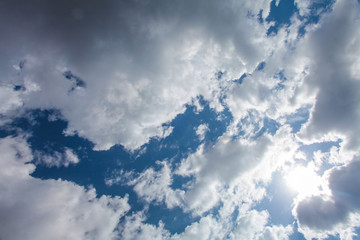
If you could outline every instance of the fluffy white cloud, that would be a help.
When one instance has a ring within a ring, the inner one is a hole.
[[[244,216],[240,217],[237,221],[237,228],[230,235],[230,239],[256,239],[256,235],[263,231],[267,222],[268,216],[268,212],[264,211],[259,212],[254,210],[249,212]]]
[[[126,216],[124,222],[120,225],[118,230],[119,232],[119,239],[125,239],[130,240],[134,239],[155,240],[170,239],[170,234],[164,227],[163,223],[159,222],[158,226],[153,225],[145,223],[144,222],[146,219],[144,212],[136,212],[129,216]]]
[[[317,25],[307,26],[307,34],[301,39],[297,35],[301,21],[293,16],[291,25],[279,30],[276,36],[266,37],[268,23],[260,24],[255,17],[260,11],[263,18],[269,15],[271,0],[247,1],[158,1],[70,1],[65,4],[61,1],[2,1],[0,11],[0,71],[2,75],[0,82],[0,115],[8,114],[20,109],[57,108],[69,122],[67,134],[74,132],[94,142],[96,149],[106,149],[115,144],[121,144],[132,150],[147,142],[153,136],[166,137],[173,129],[161,126],[185,110],[185,105],[201,95],[217,110],[222,110],[225,104],[235,118],[228,130],[212,148],[202,146],[178,165],[175,174],[195,177],[185,190],[172,190],[172,167],[163,161],[160,170],[150,168],[136,176],[131,173],[121,172],[119,179],[109,179],[108,184],[129,180],[138,196],[148,203],[165,203],[168,208],[179,206],[196,215],[202,215],[201,220],[189,226],[178,238],[209,238],[286,239],[290,232],[290,227],[276,226],[266,227],[268,216],[266,212],[249,211],[254,201],[260,200],[266,192],[257,183],[267,183],[271,178],[272,172],[294,158],[298,144],[287,126],[281,128],[274,136],[266,135],[256,138],[267,116],[284,124],[288,115],[303,106],[313,105],[310,120],[299,135],[301,141],[321,141],[325,139],[342,139],[338,153],[342,154],[348,149],[357,151],[359,146],[360,99],[358,94],[360,73],[360,50],[359,9],[356,0],[340,0],[335,3],[333,11],[326,14]],[[24,165],[30,155],[25,144],[9,138],[1,141],[4,158],[0,177],[12,187],[2,184],[1,211],[9,211],[22,217],[18,221],[9,217],[2,226],[5,239],[14,231],[19,239],[32,227],[33,237],[38,237],[40,227],[45,229],[44,236],[49,238],[55,232],[60,238],[67,228],[77,238],[110,238],[119,219],[128,208],[125,199],[105,197],[95,198],[94,192],[65,181],[40,181],[29,176],[35,166],[31,164]],[[346,226],[357,221],[358,204],[353,200],[359,198],[356,186],[346,182],[359,182],[350,167],[357,169],[359,164],[355,160],[345,167],[334,169],[329,173],[330,188],[333,192],[332,198],[312,197],[297,202],[296,215],[304,232],[319,228],[325,235],[339,226]],[[146,224],[143,213],[135,213],[127,217],[119,231],[124,239],[148,238],[155,239],[168,238],[169,234],[161,223],[157,226]],[[40,161],[50,166],[66,166],[80,160],[67,148],[64,153],[39,156]],[[352,158],[332,160],[334,148],[329,157],[319,156],[318,165],[325,163],[343,164]],[[224,229],[229,217],[240,206],[237,228]],[[300,9],[300,15],[308,15],[311,1],[295,1]],[[220,219],[205,213],[221,202]],[[201,140],[207,130],[206,125],[200,125],[196,132]],[[241,84],[232,82],[244,73],[248,74]],[[239,134],[239,124],[245,134],[235,140],[231,138]],[[260,61],[266,63],[264,70],[255,70]],[[220,71],[224,72],[221,79],[215,74]],[[57,228],[49,226],[48,222],[54,222]],[[76,226],[69,224],[69,220],[77,222]],[[28,226],[16,232],[20,225]],[[72,75],[63,75],[70,70]],[[281,79],[280,72],[287,78]],[[33,216],[36,221],[25,216]]]
[[[146,170],[137,177],[126,184],[134,186],[134,190],[140,198],[144,200],[148,203],[154,202],[157,203],[165,203],[168,208],[172,208],[176,206],[183,206],[184,191],[179,189],[173,190],[170,185],[172,184],[172,175],[170,167],[166,162],[158,162],[162,167],[159,171],[155,171],[152,167]]]
[[[210,214],[201,218],[200,220],[186,227],[185,231],[180,234],[175,234],[171,239],[182,239],[180,240],[195,239],[203,240],[208,239],[238,239],[267,240],[287,240],[292,233],[293,230],[291,225],[285,227],[281,225],[277,226],[266,226],[270,215],[265,211],[260,211],[252,210],[238,216],[236,220],[230,219],[232,220],[217,217]]]
[[[188,240],[195,239],[203,240],[208,239],[224,239],[226,232],[226,228],[228,227],[223,228],[223,227],[212,215],[208,215],[208,216],[203,217],[197,222],[192,223],[191,225],[187,226],[184,232],[178,235],[176,234],[174,237],[174,239]]]
[[[186,209],[200,215],[215,206],[220,201],[224,204],[234,198],[249,204],[260,199],[263,195],[261,188],[256,188],[256,183],[261,182],[266,183],[271,180],[271,176],[274,171],[281,167],[284,163],[292,161],[297,152],[298,145],[288,126],[284,126],[273,136],[266,134],[254,140],[240,138],[235,140],[232,135],[232,129],[223,135],[214,146],[207,148],[200,146],[198,151],[183,160],[176,170],[175,174],[186,176],[194,176],[194,180],[188,187],[185,196]],[[226,186],[228,186],[228,191],[236,193],[232,196],[227,198],[225,193]]]
[[[264,17],[268,14],[270,1],[248,2],[228,1],[224,2],[210,1],[200,1],[195,4],[191,1],[183,1],[172,3],[165,1],[128,2],[108,1],[95,1],[90,4],[86,1],[72,2],[64,4],[60,1],[20,1],[4,1],[1,13],[1,43],[2,59],[0,63],[3,83],[9,86],[30,83],[38,90],[20,94],[15,103],[22,103],[27,108],[59,108],[69,123],[69,132],[74,131],[94,142],[97,149],[105,149],[115,144],[123,144],[126,148],[134,149],[145,143],[151,136],[161,136],[165,133],[161,125],[171,120],[184,110],[184,105],[197,96],[202,95],[219,109],[223,106],[217,101],[226,79],[216,80],[215,73],[220,70],[225,71],[227,80],[238,78],[243,72],[252,71],[265,56],[271,53],[271,44],[262,44],[266,39],[266,28],[258,23],[255,16],[262,8]],[[69,70],[86,83],[86,87],[74,87],[74,79],[65,79],[62,73]],[[23,66],[17,64],[25,59]]]
[[[310,59],[309,74],[305,80],[305,86],[312,89],[317,92],[316,97],[316,102],[312,111],[309,123],[303,130],[301,137],[308,140],[317,139],[324,139],[333,137],[334,135],[343,139],[347,148],[355,150],[360,146],[359,130],[360,112],[360,100],[358,92],[360,88],[359,73],[359,62],[357,57],[360,53],[360,31],[358,27],[360,10],[356,1],[337,1],[332,12],[323,17],[318,28],[306,37],[304,44],[298,49]]]
[[[6,138],[0,140],[0,152],[2,153],[0,161],[0,215],[2,216],[0,222],[0,238],[5,239],[103,239],[113,239],[116,235],[116,228],[120,219],[130,208],[127,202],[127,197],[123,198],[117,197],[101,196],[97,199],[95,189],[86,189],[70,182],[59,180],[42,180],[34,178],[29,175],[34,171],[35,165],[27,163],[32,160],[31,152],[24,140],[20,138]]]
[[[22,105],[22,102],[20,98],[16,92],[14,92],[12,88],[8,87],[4,87],[0,86],[0,100],[2,103],[0,107],[0,114],[4,114],[8,112],[7,111],[18,108],[19,107]]]
[[[270,142],[269,137],[264,137],[255,142],[250,142],[238,140],[232,141],[224,137],[225,138],[220,138],[216,145],[207,150],[202,145],[197,152],[184,159],[176,171],[176,174],[187,176],[194,175],[195,179],[190,188],[185,195],[185,200],[189,209],[192,209],[195,213],[200,214],[210,209],[216,204],[218,203],[220,196],[220,189],[222,189],[224,184],[231,184],[236,179],[257,165],[261,160]]]
[[[331,234],[341,233],[352,227],[360,225],[359,219],[355,216],[360,214],[360,205],[358,200],[360,196],[360,189],[358,185],[360,178],[358,173],[360,170],[360,162],[358,158],[346,165],[341,167],[335,167],[328,172],[329,187],[331,191],[331,196],[313,196],[302,200],[297,203],[294,209],[294,213],[296,216],[304,233],[309,237],[324,236]],[[317,236],[316,232],[320,233]]]
[[[265,229],[262,234],[259,238],[259,240],[288,240],[290,235],[293,233],[293,227],[290,225],[289,225],[285,227],[281,225],[279,226],[274,226],[268,227],[270,226],[265,227]]]
[[[196,132],[197,136],[198,135],[200,141],[204,140],[207,132],[209,131],[208,125],[206,124],[201,124],[197,127]]]

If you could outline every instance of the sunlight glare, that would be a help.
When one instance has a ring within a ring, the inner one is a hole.
[[[302,166],[298,166],[291,170],[290,171],[285,178],[286,184],[292,189],[296,191],[299,195],[304,196],[316,195],[320,192],[321,182],[321,177],[317,175],[313,169]]]

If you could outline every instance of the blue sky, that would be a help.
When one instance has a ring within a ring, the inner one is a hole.
[[[279,240],[342,239],[358,239],[360,235],[360,150],[360,60],[360,6],[357,0],[305,0],[148,1],[59,1],[0,0],[0,101],[0,239],[230,239]]]

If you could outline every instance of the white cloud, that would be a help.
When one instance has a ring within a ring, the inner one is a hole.
[[[334,5],[333,11],[321,19],[320,26],[307,36],[303,46],[299,47],[299,52],[306,54],[311,61],[309,74],[305,80],[305,87],[316,90],[316,102],[312,111],[308,125],[303,129],[301,135],[304,140],[321,140],[328,135],[343,138],[346,149],[356,150],[360,144],[360,139],[357,133],[359,131],[360,111],[360,100],[358,92],[360,88],[358,62],[357,62],[360,51],[359,45],[360,31],[358,27],[359,23],[359,10],[357,1],[337,1]]]
[[[333,235],[337,233],[342,233],[356,226],[360,226],[360,220],[355,216],[360,214],[360,205],[358,200],[360,196],[360,190],[358,183],[360,180],[358,172],[360,171],[360,160],[355,159],[343,167],[335,167],[328,172],[329,189],[331,190],[331,196],[314,196],[301,200],[297,202],[293,212],[299,221],[301,229],[308,237],[325,236],[329,234]]]
[[[253,203],[264,196],[265,190],[255,184],[270,182],[272,172],[294,158],[298,144],[288,127],[284,126],[273,136],[265,135],[254,140],[257,125],[263,127],[263,118],[268,117],[284,123],[286,116],[304,106],[313,105],[310,119],[299,135],[301,141],[317,142],[326,139],[342,139],[341,147],[332,149],[330,155],[318,156],[318,167],[325,163],[342,164],[349,162],[355,152],[346,152],[346,148],[356,151],[360,145],[359,131],[360,113],[359,82],[360,50],[359,9],[356,1],[337,0],[333,11],[325,15],[317,25],[309,27],[304,38],[296,38],[301,21],[293,17],[290,26],[279,30],[277,36],[265,37],[269,23],[259,24],[255,16],[262,10],[263,19],[269,14],[271,0],[249,1],[180,1],[175,3],[166,1],[94,1],[90,3],[82,0],[65,5],[60,1],[5,1],[0,9],[1,50],[0,70],[2,74],[0,90],[0,114],[8,114],[14,110],[38,108],[58,108],[69,123],[66,134],[75,133],[94,142],[96,149],[106,149],[119,143],[133,151],[154,136],[166,137],[173,129],[161,126],[185,110],[186,103],[195,103],[200,94],[218,111],[226,104],[235,118],[228,130],[212,148],[201,147],[178,165],[175,174],[195,177],[186,190],[171,189],[173,173],[170,165],[162,161],[160,170],[149,168],[133,179],[132,173],[121,173],[119,179],[108,179],[108,185],[129,180],[137,195],[148,203],[165,203],[168,208],[180,206],[186,211],[202,216],[201,220],[191,225],[178,237],[205,236],[209,238],[224,237],[231,231],[222,229],[224,224],[211,215],[203,216],[209,210],[221,202],[220,214],[225,220],[237,205],[242,205],[238,228],[231,233],[231,237],[287,239],[290,227],[276,226],[266,227],[268,216],[266,212],[249,211]],[[5,193],[9,199],[15,196],[21,207],[12,209],[17,214],[27,213],[38,218],[33,233],[37,238],[38,228],[46,226],[44,236],[48,237],[56,231],[60,237],[66,227],[80,239],[86,230],[102,238],[111,236],[119,218],[127,209],[126,199],[103,197],[98,199],[93,196],[94,192],[65,181],[40,181],[29,176],[35,166],[17,163],[10,145],[26,149],[25,145],[6,138],[1,145],[9,161],[3,161],[2,178],[14,186]],[[297,216],[304,232],[315,228],[322,229],[325,235],[333,230],[332,226],[349,226],[359,207],[355,202],[336,193],[339,189],[358,199],[356,186],[343,184],[342,179],[334,180],[331,176],[340,175],[348,182],[357,177],[348,166],[330,171],[330,187],[334,191],[331,201],[318,196],[297,202]],[[125,227],[119,230],[124,238],[145,238],[160,239],[170,236],[161,223],[157,226],[146,224],[142,212],[126,217]],[[69,148],[63,153],[54,152],[51,156],[38,154],[42,162],[50,166],[67,166],[80,160]],[[74,83],[63,76],[63,72],[69,70],[86,82],[86,87],[77,87],[72,90]],[[17,222],[13,219],[8,220],[13,226],[5,229],[4,234],[21,224],[28,226],[35,224],[26,217]],[[311,1],[295,1],[300,8],[300,15],[308,14]],[[43,201],[50,202],[42,211],[53,210],[51,215],[41,216],[42,212],[32,212]],[[123,209],[113,211],[105,204],[112,201],[122,204]],[[196,131],[202,141],[208,126],[202,123]],[[231,82],[244,73],[248,74],[242,84]],[[79,223],[76,229],[61,214],[65,214]],[[238,139],[232,140],[239,130],[239,123],[246,133]],[[61,200],[70,200],[64,213],[60,212]],[[36,190],[38,195],[22,190],[24,185]],[[254,70],[261,61],[267,62],[262,71]],[[47,225],[51,221],[60,221],[58,229]],[[281,71],[288,80],[282,82],[276,76]],[[107,229],[102,228],[92,232],[96,225],[107,224]],[[23,85],[24,91],[13,91],[15,85]],[[24,228],[17,232],[19,239],[29,228]],[[2,211],[6,210],[7,199],[2,198]],[[219,71],[225,72],[220,80],[214,75]],[[316,216],[308,209],[318,205]],[[98,223],[89,226],[87,219]],[[20,199],[31,199],[31,205]],[[357,169],[357,165],[352,161],[349,165]],[[19,62],[25,59],[24,65],[20,67]],[[246,123],[240,121],[247,118],[251,120]],[[224,96],[222,103],[217,99]]]
[[[185,231],[180,234],[176,234],[170,239],[182,239],[180,240],[195,239],[203,240],[208,239],[238,239],[267,240],[287,240],[293,231],[293,227],[290,225],[285,227],[281,225],[270,226],[266,226],[269,219],[269,214],[265,211],[250,210],[238,217],[235,221],[214,216],[210,214],[201,218],[200,220],[186,227]]]
[[[55,151],[53,153],[49,154],[44,153],[39,151],[35,151],[34,155],[36,159],[36,164],[43,164],[47,166],[48,167],[52,167],[56,166],[57,167],[62,167],[60,166],[68,167],[70,163],[71,164],[77,164],[79,161],[78,157],[71,149],[67,148],[65,148],[63,153]]]
[[[257,201],[263,197],[263,193],[260,188],[256,187],[257,182],[267,183],[271,180],[271,176],[274,171],[280,168],[287,162],[293,161],[298,149],[298,144],[295,140],[294,136],[290,133],[291,129],[287,125],[278,130],[276,134],[272,136],[266,134],[254,140],[238,139],[232,140],[231,131],[223,135],[214,146],[207,148],[200,146],[198,150],[187,158],[183,160],[176,170],[175,174],[186,176],[194,176],[194,179],[188,188],[185,194],[185,209],[196,215],[200,215],[212,208],[220,202],[224,204],[226,194],[224,194],[227,185],[229,189],[236,189],[242,194],[234,195],[229,199],[235,198],[251,205],[253,201]]]
[[[270,226],[266,226],[262,234],[259,238],[259,240],[288,240],[290,235],[293,233],[293,226],[289,225],[285,227],[281,225],[277,226],[277,225],[269,227]]]
[[[35,165],[27,163],[33,159],[30,150],[24,140],[19,138],[5,138],[0,140],[0,150],[2,154],[0,162],[0,215],[2,216],[0,222],[0,238],[5,239],[77,239],[111,239],[117,235],[115,231],[120,218],[130,209],[127,201],[127,197],[123,198],[117,197],[101,196],[97,199],[95,189],[86,189],[70,182],[59,180],[42,180],[34,178],[29,175],[34,171]]]
[[[2,104],[1,103],[0,110],[0,114],[4,114],[11,110],[15,109],[23,105],[21,99],[15,91],[14,93],[13,88],[0,86],[0,100]]]
[[[207,124],[201,124],[197,127],[196,131],[196,135],[197,134],[201,142],[202,141],[206,138],[205,137],[206,134],[209,130],[209,128]]]
[[[158,172],[152,168],[147,169],[143,172],[137,177],[128,182],[128,185],[134,185],[134,190],[140,198],[144,200],[148,203],[154,202],[157,203],[165,203],[168,208],[172,208],[176,206],[182,206],[184,197],[184,191],[178,189],[174,190],[171,188],[172,180],[172,175],[170,167],[166,162],[160,162],[156,163],[163,166]]]
[[[248,17],[249,11],[256,15],[262,8],[264,17],[268,14],[269,0],[257,2],[258,3],[229,1],[223,2],[212,1],[202,2],[183,1],[171,4],[167,1],[153,2],[116,2],[108,1],[88,3],[84,1],[63,4],[59,1],[40,1],[32,5],[32,1],[6,2],[1,11],[2,46],[3,57],[0,63],[3,81],[10,85],[16,82],[20,84],[30,83],[38,89],[19,97],[25,108],[58,108],[69,122],[69,132],[74,131],[94,142],[97,149],[106,149],[115,144],[121,144],[130,149],[134,149],[147,142],[150,137],[163,135],[162,124],[171,120],[178,114],[184,111],[184,104],[191,103],[192,99],[200,95],[211,102],[211,106],[221,109],[222,107],[218,100],[222,83],[215,78],[215,73],[220,70],[226,71],[227,80],[238,78],[243,72],[252,71],[265,56],[271,53],[271,44],[262,44],[266,39],[266,28],[258,23],[256,18]],[[72,92],[73,83],[62,76],[65,70],[69,70],[86,82],[86,88],[77,88]],[[12,68],[25,58],[24,68]],[[14,13],[11,9],[18,9]]]
[[[256,239],[256,235],[263,231],[267,222],[267,220],[269,216],[267,212],[265,211],[257,212],[259,211],[252,210],[254,211],[250,211],[244,216],[243,216],[237,220],[237,228],[230,235],[230,239]]]
[[[205,149],[202,145],[198,150],[198,151],[182,161],[175,173],[183,176],[194,175],[195,179],[192,185],[185,195],[185,201],[188,205],[188,208],[193,210],[195,214],[201,214],[215,206],[218,202],[220,198],[219,190],[223,188],[223,184],[231,184],[234,180],[238,178],[261,162],[262,158],[270,143],[269,137],[263,137],[255,142],[250,142],[238,140],[228,140],[222,137],[214,146],[209,149]]]
[[[194,239],[204,240],[209,239],[224,239],[226,231],[227,226],[222,226],[212,215],[208,215],[208,216],[203,217],[197,222],[192,223],[191,225],[187,226],[184,232],[178,235],[176,234],[173,239],[189,240]]]
[[[136,212],[129,216],[126,216],[124,221],[119,227],[119,238],[122,239],[130,240],[134,239],[155,240],[170,239],[170,234],[164,227],[163,223],[159,222],[158,226],[153,225],[145,223],[144,222],[146,219],[143,212]]]

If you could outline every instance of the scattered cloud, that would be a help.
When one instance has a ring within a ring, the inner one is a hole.
[[[197,136],[198,135],[200,141],[203,141],[205,138],[206,134],[209,130],[208,125],[206,124],[201,124],[197,127],[196,132]]]
[[[70,182],[59,180],[42,180],[34,178],[29,175],[34,171],[35,166],[29,163],[32,159],[31,152],[26,142],[21,138],[12,138],[8,137],[0,140],[1,159],[0,186],[1,191],[0,206],[1,221],[0,232],[0,238],[6,239],[110,239],[116,236],[116,228],[120,219],[130,208],[127,197],[122,198],[118,197],[101,196],[97,197],[94,188],[87,189]]]
[[[141,3],[134,1],[128,3],[108,1],[88,3],[84,1],[63,4],[58,1],[50,3],[43,1],[34,3],[23,1],[12,2],[8,1],[3,3],[1,14],[2,30],[2,51],[4,57],[0,64],[4,80],[9,83],[15,79],[20,83],[26,81],[38,87],[42,91],[35,91],[19,97],[25,108],[56,108],[61,110],[64,116],[69,122],[68,128],[96,143],[96,149],[107,149],[116,144],[121,144],[130,149],[136,149],[154,136],[162,136],[162,124],[171,120],[178,114],[184,111],[184,104],[201,95],[215,107],[222,108],[218,100],[222,83],[215,79],[214,74],[219,69],[226,69],[228,78],[237,78],[245,71],[252,71],[264,57],[271,52],[268,45],[260,43],[266,40],[265,34],[266,29],[247,16],[249,7],[251,12],[258,13],[260,9],[268,8],[268,0],[254,4],[247,2],[232,2],[220,3],[216,1],[193,3],[189,0],[170,4],[166,1]],[[18,78],[16,69],[6,67],[18,63],[20,59],[26,61]],[[68,94],[69,89],[79,88],[79,80],[81,75],[81,83],[86,82],[86,89]],[[63,72],[70,73],[65,75],[73,81],[64,81]],[[39,20],[33,21],[34,15]]]
[[[157,164],[163,166],[158,172],[152,168],[146,170],[137,177],[126,184],[134,186],[134,190],[138,195],[142,199],[148,203],[154,202],[157,203],[165,203],[168,209],[170,209],[176,206],[183,206],[184,191],[179,189],[173,190],[170,186],[172,183],[172,175],[171,170],[169,166],[166,162],[158,162]]]
[[[0,215],[0,238],[13,239],[291,239],[292,234],[302,233],[306,239],[321,238],[337,234],[342,239],[351,239],[360,225],[359,183],[360,111],[360,55],[359,0],[319,1],[251,0],[237,1],[151,1],[85,1],[34,1],[19,0],[0,2],[0,70],[1,74],[0,85]],[[293,224],[272,223],[270,212],[256,207],[266,195],[275,172],[281,173],[287,183],[297,190],[293,197]],[[43,142],[37,147],[31,145],[30,135],[36,123],[26,124],[23,120],[26,113],[35,109],[39,111],[54,109],[54,114],[48,117],[49,122],[64,121],[63,134],[75,141],[88,140],[88,147],[72,148],[65,144]],[[94,178],[103,184],[103,188],[84,187],[66,180],[66,171],[75,170],[81,164],[97,160],[97,153],[116,154],[126,152],[111,168],[103,158],[101,172]],[[169,224],[160,217],[155,221],[151,216],[152,206],[190,216],[181,231],[172,232],[166,228]],[[190,129],[197,145],[185,149],[175,146],[191,136],[184,134],[176,143],[171,142],[183,128],[182,124]],[[191,120],[172,127],[172,121],[180,114],[187,114],[191,105],[196,115],[205,117],[194,124]],[[34,178],[36,167],[57,172],[56,177]],[[217,123],[206,121],[206,117],[217,119]],[[224,122],[220,114],[225,114],[230,117]],[[112,196],[96,194],[101,191]],[[205,113],[209,105],[212,111]]]
[[[156,239],[154,240],[170,239],[170,234],[164,227],[163,223],[160,222],[157,227],[151,224],[143,223],[146,219],[144,212],[136,212],[131,215],[125,217],[124,223],[120,225],[119,230],[119,239],[138,239],[151,240]]]
[[[36,157],[35,164],[42,164],[47,166],[48,167],[62,167],[60,166],[68,167],[70,163],[71,164],[76,164],[80,161],[79,160],[77,156],[71,149],[67,148],[66,147],[63,153],[61,153],[56,151],[51,154],[52,155],[44,153],[43,153],[39,151],[35,151],[34,154],[35,159]]]

